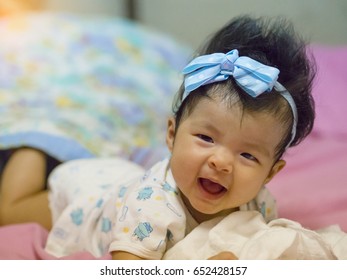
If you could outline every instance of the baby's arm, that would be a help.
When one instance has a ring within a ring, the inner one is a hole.
[[[123,251],[115,251],[113,252],[112,253],[112,259],[115,260],[143,260],[145,259],[141,258],[136,255]],[[233,253],[225,251],[211,257],[207,260],[236,260],[238,259]]]
[[[228,251],[223,251],[225,252],[221,252],[216,255],[213,256],[208,259],[209,260],[238,260],[238,258],[232,253]]]
[[[144,259],[139,257],[136,255],[123,251],[114,251],[110,254],[112,254],[112,259],[115,260],[144,260]]]

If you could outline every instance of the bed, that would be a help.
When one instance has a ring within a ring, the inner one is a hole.
[[[120,157],[128,159],[146,168],[168,155],[164,142],[165,138],[166,119],[171,114],[171,101],[181,82],[180,71],[191,55],[192,50],[169,37],[128,20],[67,14],[56,14],[40,12],[12,18],[0,19],[0,113],[0,147],[2,151],[10,148],[27,145],[42,149],[62,162],[79,158],[108,157]],[[220,242],[228,231],[235,230],[233,222],[245,219],[264,232],[280,228],[300,229],[302,240],[317,241],[323,253],[303,253],[295,258],[332,258],[327,248],[331,246],[336,258],[347,259],[347,188],[347,111],[344,107],[347,103],[345,66],[347,62],[347,46],[334,46],[312,45],[311,49],[318,63],[318,75],[314,88],[317,111],[317,117],[313,132],[300,147],[289,150],[286,155],[287,166],[268,186],[278,202],[280,220],[270,225],[262,224],[256,212],[241,216],[236,214],[224,221],[215,220],[199,229],[167,255],[167,259],[180,258],[202,258],[213,249],[233,249],[243,258],[293,258],[293,256],[279,252],[275,256],[272,249],[264,245],[269,254],[249,254],[257,248],[254,243],[269,244],[269,239],[252,238],[253,248],[240,232],[233,237],[239,241],[238,245]],[[0,259],[57,259],[43,250],[48,233],[37,224],[28,223],[0,227]],[[185,255],[179,254],[186,244],[195,244],[206,250],[199,255]],[[88,252],[78,252],[64,259],[95,259]],[[207,233],[209,240],[195,239],[203,232]],[[7,153],[0,152],[2,165]],[[108,254],[101,259],[110,259]]]

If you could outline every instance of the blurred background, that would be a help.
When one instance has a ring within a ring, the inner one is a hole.
[[[51,11],[59,11],[76,12],[86,14],[99,14],[114,17],[128,17],[150,27],[170,35],[194,48],[198,47],[206,37],[220,27],[235,15],[247,13],[254,15],[282,15],[291,19],[302,34],[315,43],[334,45],[347,44],[347,0],[229,0],[104,0],[0,0],[7,9],[14,3],[35,9],[43,9]]]

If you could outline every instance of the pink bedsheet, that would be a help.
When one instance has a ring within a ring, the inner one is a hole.
[[[322,138],[317,135],[313,135],[290,153],[287,158],[287,167],[268,185],[271,191],[277,199],[279,210],[279,215],[286,218],[297,221],[306,227],[313,229],[317,229],[334,224],[339,224],[342,229],[347,232],[347,141],[337,140],[333,138]]]
[[[316,119],[313,131],[307,139],[299,146],[289,150],[286,156],[287,166],[269,185],[278,202],[280,216],[295,220],[312,229],[316,229],[334,224],[339,224],[343,230],[347,232],[347,112],[346,108],[347,100],[347,78],[345,68],[347,64],[347,47],[335,47],[314,46],[313,49],[318,68],[317,77],[313,92],[316,104]]]
[[[1,227],[0,230],[0,259],[15,260],[23,259],[34,260],[56,260],[57,258],[47,253],[44,248],[48,234],[48,232],[38,224],[30,223],[23,224]],[[97,259],[87,252],[77,252],[77,253],[61,258],[62,259],[70,260],[77,259],[83,260],[92,259]],[[111,259],[110,254],[106,254],[98,259]]]
[[[290,150],[286,156],[287,166],[269,185],[278,202],[280,216],[298,221],[303,225],[312,229],[316,229],[338,223],[342,229],[347,232],[347,111],[345,107],[347,103],[347,78],[345,68],[347,64],[347,47],[334,48],[330,47],[314,46],[314,52],[319,68],[318,76],[314,92],[317,108],[317,120],[312,134],[298,147]],[[37,224],[23,224],[0,228],[0,259],[56,259],[47,253],[43,249],[47,236],[47,232]],[[79,252],[64,259],[95,259],[88,252]],[[102,259],[109,259],[110,257],[107,253]]]

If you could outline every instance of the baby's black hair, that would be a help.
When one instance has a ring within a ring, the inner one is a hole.
[[[226,53],[234,49],[238,50],[240,56],[247,56],[269,66],[277,67],[280,71],[278,80],[289,92],[293,98],[297,107],[298,119],[296,130],[296,135],[290,146],[294,146],[300,143],[312,130],[315,116],[314,103],[311,93],[313,80],[316,72],[314,60],[310,57],[304,41],[295,31],[293,25],[286,19],[279,17],[273,18],[241,16],[231,21],[212,36],[196,55],[197,56],[214,53]],[[173,106],[173,110],[176,120],[176,131],[182,119],[188,116],[193,110],[198,101],[202,98],[213,98],[217,96],[229,102],[230,106],[238,102],[244,112],[250,113],[255,112],[268,112],[276,116],[283,124],[286,129],[286,133],[276,149],[276,160],[282,156],[291,138],[291,130],[293,122],[293,114],[287,101],[274,89],[270,92],[254,98],[245,93],[236,83],[232,77],[224,81],[203,86],[190,93],[182,103],[182,98],[184,91],[184,87],[182,83]]]

